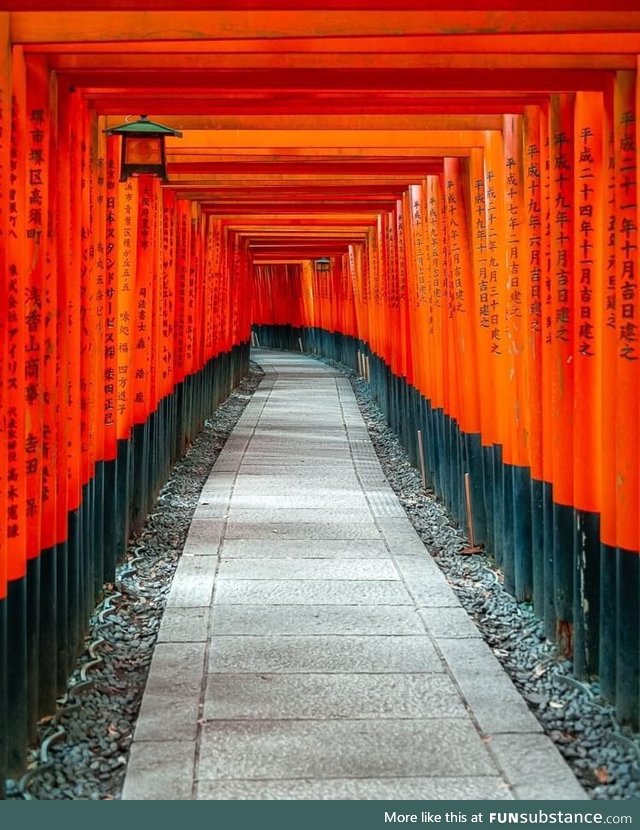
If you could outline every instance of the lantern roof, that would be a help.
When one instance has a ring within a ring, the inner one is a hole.
[[[127,122],[112,128],[105,130],[106,134],[111,135],[138,135],[142,134],[151,136],[155,135],[160,136],[173,136],[182,137],[182,132],[150,120],[147,115],[142,115],[139,120],[132,122]]]

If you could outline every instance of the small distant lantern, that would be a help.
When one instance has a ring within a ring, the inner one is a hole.
[[[328,273],[331,269],[331,259],[324,257],[315,260],[315,269],[317,273]]]
[[[165,147],[164,139],[168,136],[183,137],[181,132],[149,120],[147,115],[142,115],[138,121],[125,123],[105,131],[107,135],[118,135],[122,136],[120,181],[126,181],[130,176],[138,174],[149,174],[159,176],[163,181],[167,181]]]

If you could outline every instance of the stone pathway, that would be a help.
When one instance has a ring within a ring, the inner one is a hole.
[[[347,378],[313,360],[292,354],[262,351],[253,355],[267,373],[220,456],[203,491],[168,600],[135,734],[122,798],[127,799],[572,799],[586,797],[566,764],[524,703],[421,543],[381,470]]]

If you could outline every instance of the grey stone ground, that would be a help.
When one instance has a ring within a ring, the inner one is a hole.
[[[254,356],[267,373],[215,465],[203,491],[172,586],[137,725],[123,793],[123,799],[580,799],[585,793],[476,630],[416,534],[382,472],[347,378],[304,356],[262,352]]]

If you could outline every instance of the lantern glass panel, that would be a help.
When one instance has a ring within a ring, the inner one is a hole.
[[[162,157],[162,138],[156,137],[125,137],[123,150],[124,154],[124,163],[128,165],[161,165],[163,160]]]

